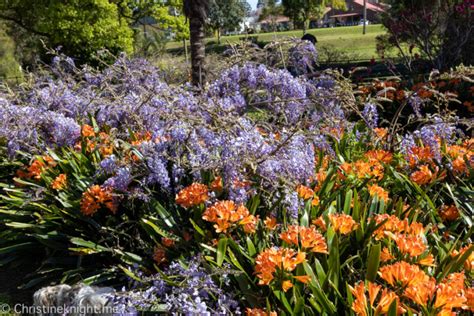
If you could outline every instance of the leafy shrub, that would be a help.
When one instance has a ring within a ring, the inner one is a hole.
[[[469,0],[423,1],[402,0],[401,1],[392,1],[390,7],[384,15],[382,21],[383,25],[387,28],[388,34],[380,38],[385,48],[395,47],[400,53],[406,64],[410,66],[412,62],[420,57],[429,61],[432,67],[439,70],[446,70],[461,63],[472,65],[473,55],[469,53],[473,48],[472,30],[470,26],[473,22],[473,2]]]

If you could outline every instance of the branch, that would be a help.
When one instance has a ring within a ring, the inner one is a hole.
[[[0,19],[2,19],[8,21],[13,22],[22,28],[29,32],[40,36],[49,37],[49,34],[39,31],[27,26],[20,20],[16,19],[17,18],[7,16],[0,13]]]

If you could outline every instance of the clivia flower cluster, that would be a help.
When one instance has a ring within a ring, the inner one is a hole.
[[[237,205],[232,201],[219,201],[206,209],[202,216],[202,218],[206,221],[214,223],[214,227],[217,233],[227,233],[228,230],[241,225],[246,233],[254,233],[259,218],[250,214],[248,209],[243,204]]]
[[[278,248],[274,247],[266,250],[259,254],[256,259],[255,272],[259,279],[259,285],[269,285],[277,276],[281,289],[286,292],[295,285],[291,281],[296,280],[305,283],[309,282],[309,277],[305,275],[301,276],[293,276],[290,272],[294,271],[298,265],[304,263],[307,255],[303,252],[298,252],[292,249],[286,248]]]

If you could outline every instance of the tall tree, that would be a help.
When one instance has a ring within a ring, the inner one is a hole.
[[[59,0],[0,0],[0,18],[16,28],[20,27],[22,32],[33,35],[42,40],[50,47],[62,46],[64,53],[84,61],[88,61],[91,55],[97,51],[105,48],[114,53],[123,51],[132,52],[133,32],[130,28],[125,18],[121,17],[117,4],[107,0],[71,0],[67,1]]]
[[[329,6],[335,8],[340,9],[344,9],[346,6],[345,0],[282,0],[282,5],[284,9],[285,15],[292,19],[295,25],[301,22],[303,29],[303,33],[305,33],[311,18],[321,18],[325,8]]]
[[[210,3],[210,0],[184,0],[183,6],[185,15],[188,17],[190,30],[191,53],[192,73],[192,81],[195,86],[202,86],[205,80],[206,76],[204,64],[205,62],[205,44],[204,40],[205,36],[205,26]]]
[[[261,21],[263,19],[269,18],[271,22],[273,31],[276,31],[276,18],[283,13],[282,6],[280,5],[278,0],[267,0],[264,7],[263,8],[260,17]]]
[[[134,31],[137,32],[137,27],[145,20],[156,20],[155,28],[162,30],[172,30],[177,40],[189,37],[189,30],[182,12],[182,0],[67,0],[0,0],[0,20],[6,21],[9,33],[18,45],[17,54],[26,63],[32,63],[37,56],[43,51],[40,39],[49,47],[54,48],[58,46],[63,46],[63,52],[84,62],[89,62],[91,58],[97,51],[105,48],[114,53],[123,52],[132,52]]]
[[[245,17],[249,15],[251,8],[247,1],[243,0],[210,0],[210,5],[208,17],[209,26],[215,31],[217,31],[218,39],[219,44],[220,41],[221,30],[230,31],[237,29],[244,20]]]

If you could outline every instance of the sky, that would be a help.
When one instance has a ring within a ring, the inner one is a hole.
[[[258,0],[247,0],[247,1],[252,7],[252,9],[255,9],[257,4]]]

